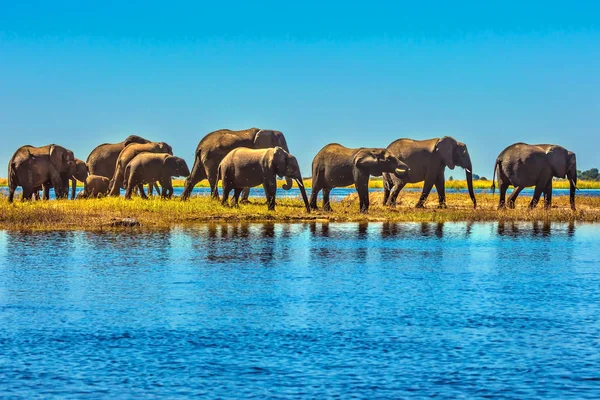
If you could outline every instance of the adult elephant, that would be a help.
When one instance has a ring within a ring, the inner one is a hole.
[[[105,143],[98,146],[90,153],[86,161],[88,168],[90,174],[95,175],[103,176],[110,179],[114,176],[116,165],[120,152],[129,145],[134,143],[141,144],[151,143],[150,141],[137,135],[129,135],[124,141],[117,143]]]
[[[269,210],[274,210],[277,185],[276,177],[292,179],[296,181],[300,190],[307,212],[311,212],[297,159],[279,146],[273,148],[263,149],[238,148],[233,150],[224,157],[218,168],[217,178],[222,181],[223,195],[222,204],[226,206],[229,194],[234,189],[233,205],[237,207],[239,196],[244,188],[253,187],[263,184]]]
[[[127,166],[138,154],[145,153],[160,153],[173,155],[172,147],[164,142],[149,142],[151,143],[139,144],[131,144],[124,148],[119,155],[116,164],[116,168],[110,184],[110,190],[109,195],[114,196],[119,196],[121,188],[124,188],[124,173]]]
[[[387,148],[389,152],[410,166],[410,171],[404,177],[400,178],[391,174],[384,174],[384,204],[394,207],[398,195],[404,186],[408,183],[424,182],[422,193],[415,208],[422,208],[433,186],[435,186],[438,194],[439,208],[446,208],[445,193],[445,179],[444,172],[446,167],[453,169],[457,166],[464,168],[466,173],[466,178],[469,194],[475,209],[477,204],[473,189],[472,176],[472,165],[466,144],[456,141],[453,137],[447,137],[424,140],[399,139],[391,143]]]
[[[29,145],[22,146],[14,153],[9,162],[8,169],[9,197],[9,202],[13,202],[16,187],[21,186],[23,190],[24,199],[29,199],[37,193],[37,189],[42,187],[46,183],[50,184],[55,188],[56,198],[68,197],[69,182],[75,167],[75,158],[73,152],[61,146],[55,144],[51,144],[40,147],[36,147]],[[56,173],[59,176],[58,185],[56,179]],[[46,180],[40,181],[41,177],[46,177]]]
[[[208,179],[213,197],[218,198],[217,174],[218,166],[226,155],[235,148],[243,147],[257,149],[273,148],[277,146],[290,153],[284,136],[280,131],[270,130],[262,130],[257,128],[245,129],[247,130],[234,131],[227,129],[218,130],[208,134],[201,140],[196,149],[194,164],[190,176],[186,179],[184,191],[181,197],[184,201],[189,198],[195,185],[204,179]],[[284,190],[289,190],[292,185],[292,179],[286,176],[286,182],[283,187]],[[243,201],[248,198],[248,189],[244,189]]]
[[[561,146],[548,144],[531,145],[524,143],[515,143],[502,151],[496,160],[492,185],[492,190],[495,191],[495,184],[494,179],[497,175],[500,192],[499,208],[504,208],[506,204],[506,191],[510,185],[514,186],[514,190],[508,198],[508,208],[514,208],[516,198],[525,187],[535,186],[534,193],[528,208],[534,208],[539,201],[541,195],[544,194],[546,208],[551,207],[552,195],[552,181],[553,177],[569,179],[570,185],[570,201],[571,209],[575,211],[575,193],[577,181],[577,175],[576,154]]]
[[[312,188],[310,204],[311,208],[317,209],[317,198],[319,191],[323,189],[323,210],[331,211],[329,195],[332,188],[347,186],[354,184],[358,192],[360,203],[360,213],[368,213],[369,203],[368,185],[370,176],[380,176],[384,173],[394,174],[399,178],[403,178],[409,170],[407,165],[384,148],[360,148],[356,149],[348,148],[336,143],[325,145],[315,157],[312,164]]]

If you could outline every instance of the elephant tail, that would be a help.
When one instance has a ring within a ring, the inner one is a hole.
[[[496,173],[498,168],[499,162],[497,159],[496,161],[492,178],[492,187],[491,185],[492,194],[496,194],[495,193],[496,184],[495,186]]]
[[[126,191],[128,187],[130,170],[131,170],[129,163],[125,169],[123,177],[123,182],[122,186]]]

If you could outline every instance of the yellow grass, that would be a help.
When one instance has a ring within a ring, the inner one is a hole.
[[[319,211],[307,213],[300,199],[278,199],[276,212],[268,211],[263,198],[251,199],[251,203],[237,208],[222,207],[220,203],[205,196],[197,196],[184,203],[178,199],[166,200],[155,198],[146,201],[138,198],[128,201],[121,198],[108,198],[92,200],[56,200],[8,204],[5,196],[0,196],[0,229],[23,230],[93,230],[109,229],[113,221],[128,217],[135,218],[141,223],[142,229],[162,229],[181,224],[191,224],[204,222],[245,221],[301,222],[318,220],[343,222],[348,221],[431,222],[460,221],[565,221],[600,222],[600,198],[581,196],[577,198],[578,211],[573,212],[569,209],[568,196],[558,196],[554,198],[553,208],[546,212],[540,204],[536,210],[527,210],[528,196],[519,197],[516,210],[496,210],[498,195],[485,194],[477,196],[479,207],[474,211],[467,194],[447,194],[448,209],[437,210],[437,196],[432,194],[424,209],[414,209],[420,193],[402,193],[400,197],[401,204],[395,210],[381,205],[382,193],[371,193],[371,207],[368,215],[358,213],[358,203],[356,193],[343,200],[332,204],[334,211],[330,213]]]
[[[579,189],[600,189],[600,181],[579,181],[577,185]],[[465,180],[454,180],[452,181],[446,181],[446,189],[466,189],[467,185]],[[488,180],[485,181],[477,180],[473,182],[474,189],[490,189],[492,182]],[[566,180],[555,180],[553,183],[553,187],[559,189],[569,189],[569,182]],[[370,188],[383,188],[383,181],[379,178],[371,178],[369,185]],[[173,179],[173,187],[184,187],[184,179]],[[306,188],[312,188],[312,182],[309,177],[303,180]],[[422,188],[423,184],[422,182],[420,183],[406,185],[406,188]],[[198,187],[204,187],[208,188],[209,184],[207,180],[203,180],[195,186]],[[7,186],[7,178],[0,178],[0,186]],[[281,187],[285,181],[282,180],[278,180],[278,186]],[[78,181],[78,186],[82,186],[84,185]]]

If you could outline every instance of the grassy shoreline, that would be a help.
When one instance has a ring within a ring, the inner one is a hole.
[[[465,180],[454,180],[450,181],[446,180],[446,189],[467,189],[467,184]],[[577,185],[579,189],[600,189],[600,181],[582,181],[580,180]],[[473,185],[474,189],[490,189],[492,182],[489,180],[474,180]],[[569,182],[563,179],[561,180],[555,180],[553,183],[553,188],[558,189],[569,189]],[[369,184],[369,188],[383,188],[383,181],[379,178],[371,178]],[[173,179],[173,187],[184,187],[184,180],[180,179]],[[423,182],[412,184],[407,184],[405,188],[422,188]],[[306,177],[303,181],[306,188],[312,188],[312,180]],[[207,180],[204,180],[195,186],[208,188],[209,184]],[[0,187],[7,187],[7,178],[0,178]],[[284,184],[284,180],[278,180],[278,186],[280,187]],[[78,187],[83,187],[83,183],[78,182]]]
[[[113,229],[110,225],[125,218],[135,218],[141,225],[141,229],[168,229],[174,226],[213,222],[302,222],[319,221],[342,222],[419,222],[495,221],[600,222],[600,198],[581,196],[577,198],[578,211],[570,211],[568,196],[554,196],[552,209],[546,212],[540,204],[536,210],[527,210],[528,196],[520,197],[514,210],[496,210],[498,195],[485,194],[477,196],[479,209],[474,210],[467,194],[447,194],[448,209],[437,209],[437,195],[431,195],[425,209],[414,209],[420,193],[407,193],[400,195],[401,204],[393,209],[381,205],[382,193],[371,193],[371,210],[365,215],[358,213],[358,203],[356,193],[343,200],[332,204],[334,211],[328,214],[320,210],[307,213],[300,199],[278,199],[276,212],[268,211],[263,198],[251,198],[251,203],[237,208],[222,207],[220,203],[205,196],[195,196],[185,203],[178,199],[166,200],[155,198],[145,201],[139,198],[128,201],[121,198],[108,198],[92,200],[56,200],[8,204],[6,196],[0,196],[0,230],[95,230]]]

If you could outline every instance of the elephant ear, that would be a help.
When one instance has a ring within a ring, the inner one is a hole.
[[[274,131],[270,130],[261,130],[256,133],[254,140],[254,148],[257,149],[266,148],[270,148],[274,147],[278,145],[275,139],[275,135]]]
[[[568,154],[567,150],[560,146],[551,146],[546,152],[551,169],[554,176],[559,178],[563,178],[567,175],[569,160]]]
[[[378,156],[368,149],[359,149],[355,156],[353,161],[355,166],[360,169],[368,170],[374,168],[378,166],[379,162]]]
[[[66,149],[60,146],[55,145],[51,145],[49,153],[51,162],[57,169],[62,169],[62,166],[65,161],[66,157]]]
[[[438,140],[435,146],[434,151],[439,153],[443,163],[450,169],[454,169],[455,167],[454,155],[457,144],[456,140],[451,137],[446,136]]]
[[[274,147],[273,152],[272,167],[274,172],[280,177],[284,177],[286,174],[287,164],[289,155],[286,151],[279,147]]]
[[[178,166],[177,159],[178,158],[170,155],[166,155],[168,156],[164,157],[163,164],[168,169],[173,172],[177,170]]]

